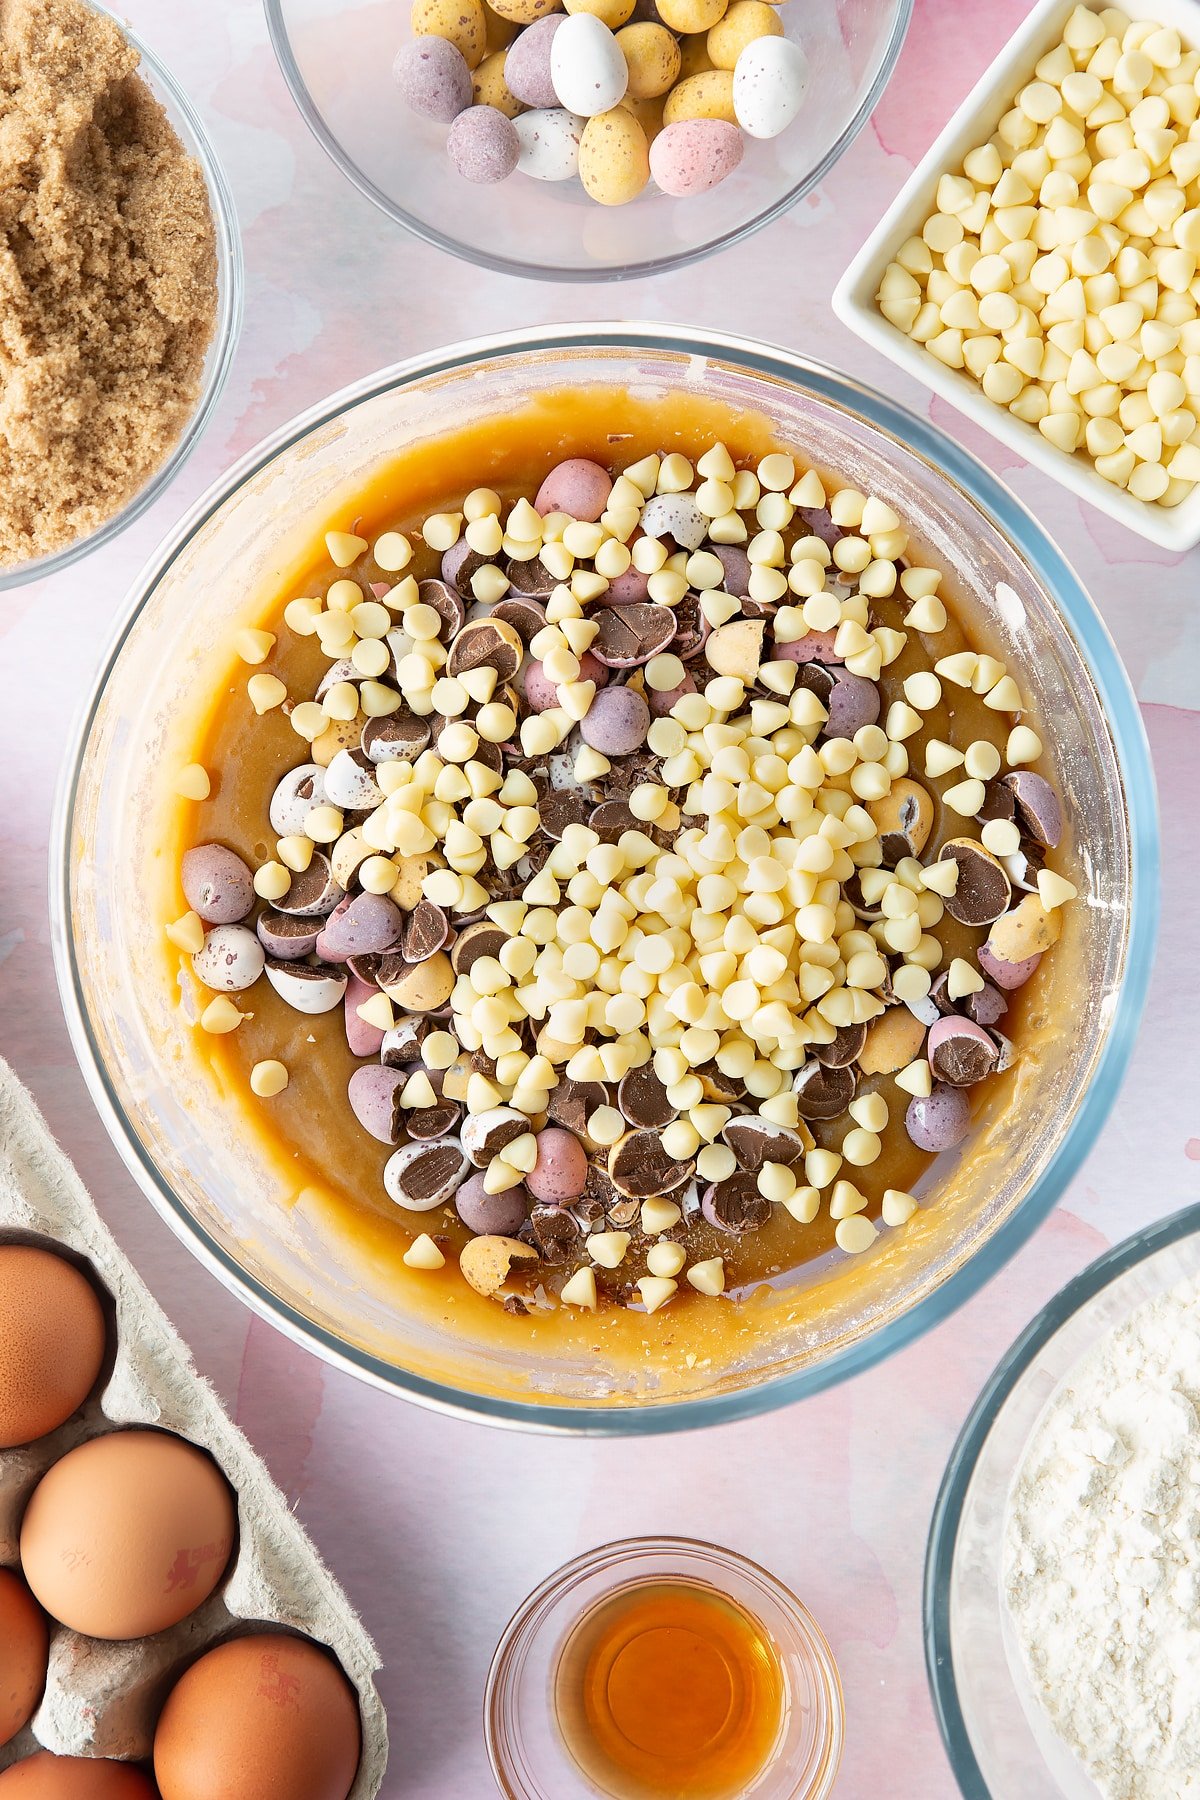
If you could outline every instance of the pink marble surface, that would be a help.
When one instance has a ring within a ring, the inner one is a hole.
[[[388,1800],[482,1800],[491,1790],[479,1732],[479,1696],[490,1650],[512,1607],[555,1564],[604,1538],[670,1530],[717,1538],[769,1564],[809,1602],[831,1636],[848,1692],[849,1746],[837,1794],[845,1800],[947,1800],[957,1792],[932,1717],[922,1662],[920,1584],[927,1520],[955,1433],[989,1370],[1033,1311],[1104,1246],[1200,1195],[1200,1102],[1194,1045],[1200,1002],[1195,816],[1200,759],[1200,552],[1181,559],[1149,547],[1033,472],[894,372],[835,322],[827,302],[838,273],[940,125],[1027,10],[1022,0],[922,0],[901,64],[876,116],[822,189],[747,248],[651,284],[563,291],[467,270],[396,232],[347,186],[307,135],[274,65],[257,0],[215,0],[200,13],[180,0],[129,0],[132,21],[188,86],[204,114],[237,194],[248,264],[248,320],[230,386],[203,447],[168,496],[117,544],[54,581],[7,594],[0,605],[0,739],[5,847],[0,862],[0,1051],[30,1083],[113,1228],[260,1449],[380,1642],[394,1745]],[[462,335],[544,320],[607,316],[609,312],[737,329],[804,348],[884,387],[958,436],[1004,477],[1055,532],[1099,602],[1134,679],[1152,739],[1163,807],[1165,896],[1161,953],[1143,1032],[1117,1110],[1065,1201],[1018,1258],[950,1322],[870,1374],[789,1412],[681,1439],[621,1443],[545,1442],[430,1416],[331,1372],[258,1322],[206,1277],[133,1189],[94,1115],[71,1054],[53,983],[44,864],[64,721],[83,698],[131,577],[186,503],[263,433],[339,385],[395,358]]]

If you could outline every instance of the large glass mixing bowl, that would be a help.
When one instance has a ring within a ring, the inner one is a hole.
[[[1135,701],[1112,643],[1074,572],[1018,501],[974,460],[923,421],[823,366],[744,340],[633,325],[582,325],[463,344],[381,372],[313,409],[249,454],[190,512],[140,577],[64,763],[50,879],[57,973],[79,1060],[115,1143],[148,1197],[210,1271],[298,1342],[382,1387],[432,1404],[526,1426],[614,1433],[705,1424],[779,1405],[865,1367],[944,1316],[993,1273],[1048,1212],[1090,1148],[1118,1090],[1143,1003],[1154,942],[1158,886],[1156,809],[1149,755]],[[689,1367],[671,1327],[649,1374],[606,1368],[595,1354],[544,1354],[536,1340],[511,1332],[500,1347],[413,1303],[354,1245],[319,1231],[304,1208],[284,1209],[274,1177],[179,1025],[163,970],[161,899],[152,872],[163,865],[172,772],[189,759],[199,721],[226,673],[233,629],[260,618],[296,548],[336,516],[345,520],[372,476],[409,446],[516,411],[550,389],[608,387],[618,424],[621,394],[690,396],[766,417],[780,442],[893,505],[912,530],[915,550],[952,573],[957,602],[981,641],[1013,667],[1048,733],[1076,849],[1070,869],[1081,891],[1051,971],[1063,1016],[1028,1072],[982,1107],[965,1147],[933,1165],[920,1213],[861,1258],[835,1257],[757,1296],[731,1354]]]
[[[445,154],[447,127],[409,111],[395,85],[391,69],[400,45],[411,38],[406,8],[371,0],[265,0],[269,31],[281,68],[310,131],[346,177],[390,218],[443,250],[505,273],[563,281],[625,279],[685,265],[738,242],[798,201],[825,177],[871,114],[895,66],[912,12],[912,0],[794,0],[779,13],[786,34],[804,45],[811,73],[803,107],[793,124],[773,141],[748,140],[743,162],[733,175],[706,194],[679,200],[650,188],[631,203],[613,208],[591,202],[577,181],[547,182],[516,174],[500,185],[474,185],[458,176]]]

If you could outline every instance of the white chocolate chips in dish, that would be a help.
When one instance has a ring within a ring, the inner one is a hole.
[[[201,984],[197,1027],[246,1046],[244,1080],[262,1109],[297,1105],[292,1128],[348,1134],[322,1161],[345,1169],[356,1145],[380,1150],[377,1205],[410,1231],[409,1266],[453,1273],[510,1308],[634,1306],[652,1314],[687,1297],[731,1294],[814,1256],[862,1253],[917,1210],[912,1190],[930,1157],[959,1145],[971,1129],[972,1091],[1021,1055],[1020,990],[1055,943],[1075,887],[1047,860],[1063,838],[1062,812],[1014,672],[970,644],[889,504],[850,488],[833,489],[782,451],[740,463],[718,442],[696,457],[650,454],[618,470],[575,456],[508,499],[479,487],[449,510],[373,538],[331,532],[324,591],[290,599],[275,630],[241,632],[235,647],[244,667],[226,742],[244,759],[257,731],[275,734],[242,816],[219,808],[236,781],[189,764],[178,785],[195,812],[179,877],[188,908],[167,930]]]
[[[877,301],[884,315],[948,367],[966,372],[994,403],[1035,427],[1057,449],[1085,458],[1103,478],[1143,501],[1174,508],[1200,479],[1200,51],[1182,43],[1176,30],[1149,20],[1132,22],[1119,10],[1077,7],[1066,22],[1061,42],[1040,59],[992,137],[976,147],[938,184],[935,209],[920,232],[901,245],[882,278]]]

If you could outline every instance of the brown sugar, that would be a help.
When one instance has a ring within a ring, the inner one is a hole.
[[[138,492],[177,441],[196,405],[217,305],[215,236],[205,179],[137,72],[138,55],[114,23],[77,0],[0,0],[0,569],[51,553],[95,529]]]

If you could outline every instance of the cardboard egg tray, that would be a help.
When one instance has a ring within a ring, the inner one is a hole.
[[[149,1639],[110,1644],[53,1625],[46,1692],[30,1725],[0,1751],[0,1771],[41,1746],[60,1754],[136,1759],[149,1757],[158,1713],[178,1674],[204,1650],[250,1626],[293,1629],[330,1648],[359,1694],[363,1756],[350,1800],[375,1800],[387,1762],[387,1721],[372,1679],[380,1663],[375,1647],[256,1453],[192,1364],[188,1350],[100,1219],[74,1168],[55,1143],[32,1100],[7,1066],[0,1060],[0,1241],[41,1242],[66,1252],[97,1281],[107,1296],[109,1352],[101,1382],[83,1410],[58,1430],[29,1446],[0,1452],[0,1566],[18,1567],[18,1529],[28,1497],[45,1470],[78,1443],[120,1426],[167,1428],[210,1452],[238,1496],[239,1537],[234,1562],[214,1596],[180,1624]]]

